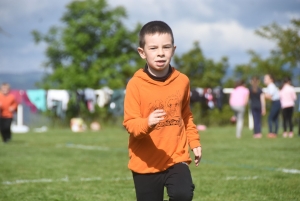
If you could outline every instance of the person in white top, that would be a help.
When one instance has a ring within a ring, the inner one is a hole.
[[[267,87],[265,93],[265,98],[269,100],[271,100],[271,105],[270,112],[268,117],[268,121],[269,131],[268,138],[275,138],[277,137],[278,127],[278,122],[279,122],[278,118],[280,113],[281,107],[279,94],[279,90],[274,83],[274,79],[273,78],[270,74],[266,74],[264,77],[264,82]],[[275,128],[273,130],[273,126],[274,124]]]
[[[282,109],[283,125],[284,132],[283,133],[283,137],[285,138],[289,136],[289,137],[293,137],[293,120],[292,122],[293,113],[295,102],[297,97],[296,96],[295,88],[291,85],[291,79],[288,77],[283,80],[283,86],[281,90],[280,91],[280,100]],[[287,132],[287,128],[289,125],[289,132]]]

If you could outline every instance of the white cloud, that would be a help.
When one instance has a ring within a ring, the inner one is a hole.
[[[198,40],[205,55],[210,58],[218,59],[224,56],[228,56],[232,65],[243,62],[248,62],[247,50],[251,49],[265,56],[275,44],[254,34],[254,30],[263,25],[267,25],[275,21],[284,27],[288,25],[291,18],[300,18],[300,9],[296,7],[299,5],[299,0],[293,0],[284,2],[280,0],[264,0],[253,3],[251,0],[240,1],[236,0],[223,1],[213,0],[191,0],[187,1],[183,0],[149,0],[145,1],[127,0],[107,0],[107,3],[112,7],[120,5],[124,6],[128,15],[128,20],[125,21],[128,28],[133,28],[138,22],[145,23],[152,20],[162,20],[167,22],[172,28],[174,32],[176,45],[178,46],[177,53],[182,53],[187,51],[191,48],[194,41]],[[72,0],[0,0],[0,27],[13,37],[8,38],[4,35],[0,33],[0,67],[2,72],[17,68],[19,70],[25,71],[28,69],[40,69],[41,64],[46,59],[44,53],[45,49],[43,45],[35,46],[29,32],[35,29],[45,34],[51,26],[59,24],[59,19],[63,14],[65,7]]]
[[[176,43],[183,46],[183,49],[188,49],[195,40],[199,41],[204,50],[213,50],[219,52],[224,52],[223,56],[228,52],[233,50],[242,51],[246,51],[250,49],[257,50],[263,50],[267,51],[273,47],[273,43],[265,39],[260,38],[259,36],[255,35],[254,30],[246,28],[241,25],[235,21],[222,21],[215,23],[192,23],[189,21],[181,21],[173,27],[175,38]]]
[[[47,47],[45,43],[40,43],[42,44],[37,45],[34,43],[27,43],[27,44],[19,48],[17,52],[15,52],[23,55],[29,55],[31,54],[43,52],[46,48]]]
[[[186,19],[188,18],[193,21],[199,21],[199,16],[208,17],[213,17],[215,13],[214,12],[214,7],[210,6],[211,0],[206,1],[200,0],[189,0],[191,1],[179,0],[174,1],[172,0],[163,0],[165,1],[157,0],[140,1],[132,0],[115,0],[108,3],[113,7],[118,6],[122,6],[126,9],[130,23],[130,25],[134,25],[134,22],[140,22],[145,23],[152,20],[165,20],[168,22],[172,21],[176,21],[180,19]]]
[[[300,13],[296,12],[287,12],[286,15],[288,19],[299,19],[300,17]]]
[[[2,24],[5,23],[12,23],[21,18],[32,16],[33,16],[38,13],[42,13],[47,10],[56,9],[57,9],[61,10],[67,3],[71,1],[72,0],[23,0],[13,1],[9,0],[5,0],[0,3],[0,21]]]
[[[14,58],[13,56],[9,56],[0,59],[1,73],[23,73],[33,71],[44,71],[42,67],[42,64],[40,60],[35,58],[37,58],[37,55],[32,55],[34,56],[19,56],[19,60]]]
[[[46,44],[42,43],[38,45],[33,44],[35,43],[28,42],[17,48],[13,48],[10,50],[3,50],[0,56],[0,60],[1,72],[20,73],[31,71],[42,71],[43,69],[42,67],[43,63],[46,59],[43,53],[45,53],[44,52],[46,48]]]

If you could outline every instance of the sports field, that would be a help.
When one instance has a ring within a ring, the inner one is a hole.
[[[14,134],[12,143],[0,145],[0,201],[92,201],[96,200],[111,201],[135,201],[135,193],[131,174],[127,167],[128,158],[127,153],[127,145],[128,133],[120,127],[105,128],[98,132],[73,133],[67,129],[48,130],[48,132],[40,133]],[[196,168],[193,163],[190,167],[196,187],[194,197],[194,201],[261,201],[265,200],[274,201],[292,201],[300,200],[300,140],[299,136],[289,139],[280,138],[268,140],[265,136],[261,139],[252,139],[251,131],[245,128],[241,139],[235,139],[235,127],[213,127],[201,133],[203,156],[200,167]]]

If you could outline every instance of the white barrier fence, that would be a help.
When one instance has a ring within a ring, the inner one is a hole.
[[[25,125],[23,125],[23,107],[20,103],[18,106],[17,113],[17,121],[15,125],[14,122],[11,126],[12,132],[15,133],[25,133],[29,131],[29,127]],[[250,109],[248,114],[249,120],[249,129],[251,129],[252,130],[254,125],[253,123],[253,119]],[[233,88],[224,88],[222,93],[229,94],[233,91]],[[295,89],[296,93],[300,93],[300,87],[295,87]],[[265,88],[263,88],[263,91],[265,91]],[[300,102],[299,104],[299,110],[300,108]]]

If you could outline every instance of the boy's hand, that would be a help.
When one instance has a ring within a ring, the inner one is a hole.
[[[202,148],[201,147],[197,147],[193,149],[193,150],[195,156],[195,160],[193,161],[195,161],[195,165],[198,166],[200,162],[202,154]]]
[[[148,120],[148,126],[151,127],[152,127],[157,124],[162,120],[164,119],[164,115],[165,115],[167,114],[163,111],[165,110],[159,109],[158,109],[154,111],[149,115]]]
[[[13,107],[9,107],[9,111],[12,112],[14,111],[14,108]]]

